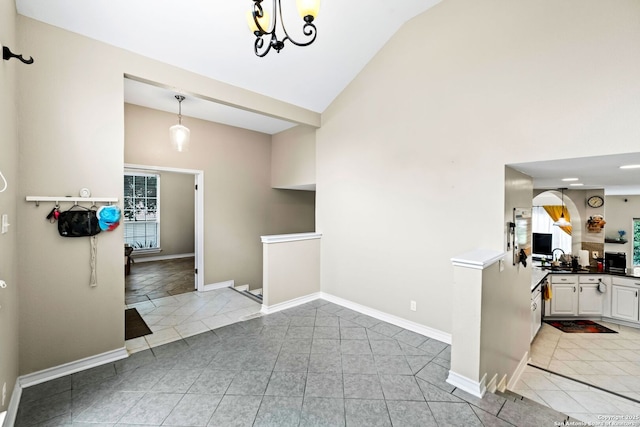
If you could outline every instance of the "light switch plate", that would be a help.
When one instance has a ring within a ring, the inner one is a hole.
[[[592,257],[593,259],[597,259],[599,255],[598,251],[592,251]]]
[[[10,224],[8,222],[8,214],[2,214],[1,227],[1,233],[4,234],[8,232],[8,228]]]

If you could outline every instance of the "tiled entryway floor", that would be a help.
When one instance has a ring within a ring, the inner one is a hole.
[[[599,321],[600,324],[618,332],[614,334],[610,333],[565,333],[547,324],[543,323],[540,331],[532,344],[531,351],[531,363],[554,372],[624,395],[640,401],[640,329]]]
[[[195,290],[194,262],[194,257],[185,257],[176,259],[157,261],[142,262],[140,259],[132,264],[130,274],[125,276],[125,304],[131,304],[191,292]]]
[[[262,305],[230,288],[223,288],[206,292],[191,292],[128,305],[127,308],[136,308],[153,333],[142,337],[126,341],[127,350],[131,353],[144,350],[234,323],[259,314]]]
[[[450,346],[440,342],[323,300],[317,300],[298,307],[232,324],[131,354],[129,358],[24,389],[18,415],[18,426],[43,425],[83,425],[268,426],[417,426],[554,426],[566,420],[567,416],[533,402],[488,393],[482,400],[473,397],[445,382],[450,364]]]

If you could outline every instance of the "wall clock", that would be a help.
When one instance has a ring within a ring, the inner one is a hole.
[[[587,203],[589,207],[594,208],[598,208],[603,206],[604,202],[603,198],[599,196],[592,196],[588,198]]]

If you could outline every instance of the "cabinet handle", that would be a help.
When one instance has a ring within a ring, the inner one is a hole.
[[[574,294],[576,292],[576,288],[574,285],[573,290]]]

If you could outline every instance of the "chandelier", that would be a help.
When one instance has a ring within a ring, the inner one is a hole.
[[[248,19],[249,27],[256,37],[254,48],[255,54],[260,57],[263,57],[273,48],[279,53],[284,46],[285,41],[289,40],[293,44],[299,46],[307,46],[313,43],[316,39],[317,31],[313,22],[318,13],[319,7],[319,0],[296,0],[298,11],[305,23],[302,28],[303,33],[306,38],[304,41],[297,41],[291,38],[288,34],[282,18],[281,4],[281,0],[272,0],[273,4],[273,11],[271,16],[262,6],[262,0],[253,0],[253,9],[248,12]],[[284,37],[280,40],[275,32],[279,29],[284,33]]]
[[[185,97],[181,95],[175,95],[175,99],[178,100],[179,106],[178,120],[178,124],[174,125],[170,127],[170,140],[171,144],[176,151],[181,152],[187,151],[189,143],[190,137],[190,130],[182,124],[181,103],[184,101]]]

